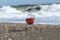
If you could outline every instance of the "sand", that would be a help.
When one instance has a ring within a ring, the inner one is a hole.
[[[27,25],[24,23],[0,23],[0,40],[60,40],[60,25],[56,25],[42,24],[38,24],[32,25],[32,26],[27,28]]]

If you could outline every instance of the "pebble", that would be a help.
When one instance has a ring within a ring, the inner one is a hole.
[[[48,38],[45,39],[48,40]]]
[[[34,36],[35,36],[35,34],[31,34]]]
[[[27,38],[30,38],[28,35]]]
[[[15,37],[18,37],[16,34]]]
[[[59,35],[60,37],[60,34]]]
[[[12,32],[11,34],[13,34]]]
[[[7,34],[9,33],[4,33]]]
[[[4,27],[7,29],[8,29],[8,27]]]
[[[7,40],[11,40],[13,39],[9,39]]]
[[[2,36],[1,38],[3,38]]]
[[[32,28],[31,31],[35,31],[35,28]]]
[[[7,37],[7,35],[4,36]]]
[[[14,37],[14,35],[10,35],[13,37]]]
[[[42,37],[39,37],[40,40]]]
[[[39,40],[38,38],[37,40]]]
[[[2,38],[1,40],[3,40]]]
[[[24,30],[22,33],[25,34]]]
[[[8,35],[10,35],[9,33]]]
[[[14,35],[16,35],[15,33]]]

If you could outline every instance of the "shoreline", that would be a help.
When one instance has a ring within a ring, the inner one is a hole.
[[[60,25],[60,23],[34,23],[34,25],[38,24],[47,25]],[[16,24],[20,24],[18,23],[23,24],[27,24],[24,22],[0,22],[1,23],[7,23],[12,24],[10,23]]]

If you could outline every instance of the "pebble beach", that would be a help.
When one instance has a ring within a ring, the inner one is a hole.
[[[60,25],[56,25],[42,24],[37,24],[30,26],[32,27],[27,28],[27,25],[24,23],[0,23],[0,40],[60,40]]]

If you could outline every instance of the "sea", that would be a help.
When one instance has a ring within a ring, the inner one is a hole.
[[[60,4],[41,4],[39,5],[24,5],[10,6],[1,6],[0,9],[0,22],[4,22],[17,23],[27,23],[25,21],[27,17],[28,13],[29,14],[35,15],[34,16],[35,19],[34,24],[60,24]]]

